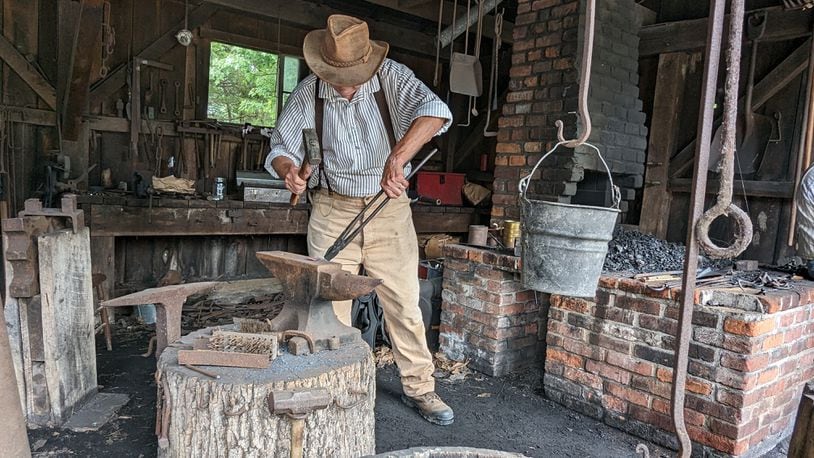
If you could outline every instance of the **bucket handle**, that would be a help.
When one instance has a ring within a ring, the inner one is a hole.
[[[618,209],[621,201],[621,193],[619,187],[614,184],[611,172],[599,149],[595,146],[587,142],[586,142],[581,145],[592,148],[596,153],[607,172],[612,192],[612,208]],[[532,177],[544,159],[545,159],[559,147],[570,142],[568,141],[561,141],[556,144],[538,160],[534,167],[528,175],[520,179],[518,186],[518,188],[522,198],[526,200],[526,193]]]

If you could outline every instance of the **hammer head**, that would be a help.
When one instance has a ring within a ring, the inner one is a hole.
[[[305,156],[304,161],[311,165],[311,167],[318,166],[322,160],[322,156],[318,137],[315,129],[311,128],[305,128],[303,131],[303,142],[305,149]]]
[[[272,414],[279,415],[287,415],[293,417],[301,417],[315,410],[323,409],[328,407],[332,401],[332,397],[329,391],[323,387],[315,389],[296,391],[273,391],[269,393],[267,400],[269,410]]]

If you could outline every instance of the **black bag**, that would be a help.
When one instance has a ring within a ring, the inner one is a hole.
[[[375,291],[353,300],[351,315],[351,321],[353,326],[360,330],[362,339],[367,342],[371,349],[375,348],[378,335],[381,335],[384,341],[389,345],[389,341],[384,328],[384,322],[383,311]]]

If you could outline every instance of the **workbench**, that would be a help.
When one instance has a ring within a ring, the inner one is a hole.
[[[154,286],[156,278],[162,275],[167,266],[155,260],[159,246],[143,247],[135,253],[127,247],[136,244],[145,244],[147,240],[162,241],[173,237],[182,239],[187,247],[197,238],[216,237],[229,240],[250,238],[249,243],[238,242],[237,253],[230,256],[216,250],[230,245],[213,240],[208,252],[180,253],[178,258],[184,268],[183,275],[194,274],[196,280],[210,279],[224,275],[230,277],[235,264],[237,276],[254,274],[255,263],[253,252],[258,249],[282,249],[288,251],[303,250],[310,206],[306,204],[292,208],[287,204],[231,200],[213,201],[200,199],[159,198],[143,199],[110,193],[78,196],[79,207],[84,210],[86,224],[90,229],[94,272],[106,274],[107,279],[102,289],[110,296]],[[413,204],[413,215],[416,231],[420,234],[444,233],[465,234],[478,217],[476,209],[468,207],[432,206]],[[141,270],[137,275],[125,275],[122,271],[125,259],[129,267],[133,258],[140,260],[133,270]],[[262,240],[281,238],[280,246],[272,247]],[[114,292],[114,284],[135,283]],[[296,246],[287,245],[285,239],[298,239]],[[126,240],[126,245],[117,247],[117,239]],[[116,261],[117,255],[121,257],[118,268]]]
[[[122,237],[226,235],[306,235],[309,207],[306,203],[293,208],[286,204],[257,202],[245,202],[238,200],[213,201],[201,199],[173,199],[161,198],[145,199],[127,197],[84,195],[78,197],[78,202],[85,213],[85,222],[91,228],[91,237]],[[417,233],[466,233],[470,224],[474,224],[476,216],[474,207],[432,206],[413,204],[413,218]]]

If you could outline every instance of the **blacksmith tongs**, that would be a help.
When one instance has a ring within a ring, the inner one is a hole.
[[[330,261],[350,243],[362,230],[384,207],[388,203],[390,199],[386,197],[384,201],[379,202],[381,196],[385,195],[384,190],[380,190],[374,197],[347,226],[332,245],[326,252],[324,256],[325,260]],[[435,147],[410,173],[405,179],[410,180],[415,173],[422,168],[425,163],[439,150]],[[377,202],[378,206],[371,212],[369,216],[365,217],[366,212],[372,208]]]

